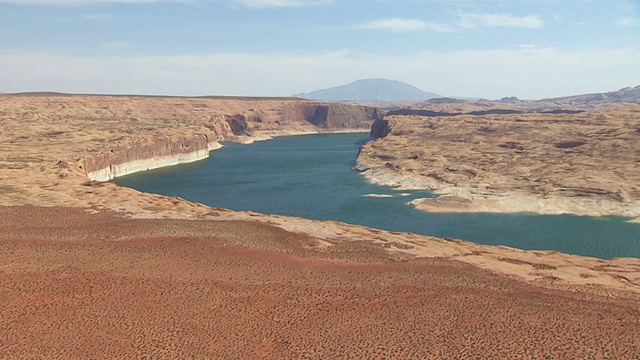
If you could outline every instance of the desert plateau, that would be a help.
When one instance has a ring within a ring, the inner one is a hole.
[[[426,211],[523,211],[640,217],[638,157],[639,108],[626,106],[574,113],[531,113],[444,116],[390,115],[374,107],[328,103],[289,98],[158,97],[32,93],[0,96],[0,358],[91,358],[448,359],[640,359],[640,258],[597,259],[548,251],[530,251],[382,230],[336,222],[225,210],[174,197],[144,193],[114,184],[110,179],[127,173],[214,157],[221,142],[249,142],[287,135],[370,130],[374,140],[363,146],[355,165],[370,181],[396,186],[430,189],[446,196],[413,204]]]
[[[429,189],[443,196],[411,202],[418,209],[437,212],[531,212],[545,214],[558,214],[563,213],[594,216],[623,216],[637,221],[640,214],[640,148],[637,141],[640,135],[639,107],[631,106],[608,110],[530,113],[472,115],[460,114],[422,116],[420,112],[386,116],[373,125],[372,136],[378,139],[363,146],[355,167],[373,182],[405,188]]]

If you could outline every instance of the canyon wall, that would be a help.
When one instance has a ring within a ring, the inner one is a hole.
[[[14,157],[24,158],[32,149],[45,147],[47,156],[38,155],[37,164],[50,164],[45,170],[59,171],[58,162],[68,165],[70,170],[86,174],[90,179],[103,181],[138,171],[199,160],[207,157],[210,150],[218,148],[221,141],[249,142],[274,136],[347,131],[369,131],[372,123],[378,119],[378,109],[354,105],[322,103],[292,98],[205,98],[40,94],[0,95],[0,119],[9,143],[22,144],[25,149],[21,154],[3,153],[9,164]],[[77,154],[70,158],[68,154]]]
[[[85,160],[85,170],[89,178],[96,181],[106,181],[116,177],[151,169],[196,161],[207,158],[210,151],[221,147],[218,141],[227,140],[249,142],[255,137],[260,138],[261,131],[268,131],[273,135],[285,135],[301,133],[332,132],[361,129],[365,131],[370,129],[372,123],[378,119],[377,109],[363,106],[351,105],[295,102],[269,113],[252,109],[240,109],[235,113],[214,116],[202,129],[206,134],[197,133],[190,135],[169,135],[160,137],[136,139],[132,144],[114,150],[104,151]]]

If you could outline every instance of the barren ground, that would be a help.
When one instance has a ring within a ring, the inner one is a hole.
[[[599,358],[636,359],[640,353],[640,304],[627,300],[618,300],[580,293],[544,289],[496,275],[456,261],[391,256],[379,245],[346,242],[336,245],[330,252],[314,250],[316,242],[308,236],[294,234],[268,225],[236,221],[130,220],[111,214],[90,214],[70,208],[0,208],[0,212],[39,219],[27,227],[15,227],[3,220],[0,229],[0,286],[3,290],[0,311],[0,356],[4,358],[177,358],[400,358],[541,358]]]

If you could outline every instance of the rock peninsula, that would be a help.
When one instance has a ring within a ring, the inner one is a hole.
[[[640,215],[640,165],[637,158],[640,153],[640,107],[634,106],[615,109],[583,112],[466,114],[445,116],[419,113],[387,116],[377,121],[372,128],[372,136],[377,139],[362,147],[355,166],[370,180],[379,184],[409,188],[431,190],[442,196],[412,202],[418,209],[435,212],[534,212],[544,214],[570,214],[596,216],[623,216],[637,220]]]
[[[363,147],[358,165],[403,181],[410,179],[420,186],[437,184],[432,177],[411,177],[422,170],[429,150],[393,143],[409,136],[416,142],[426,136],[421,126],[430,123],[446,137],[457,119],[384,118],[376,108],[291,99],[201,98],[24,94],[0,96],[0,328],[0,358],[322,358],[346,353],[356,358],[469,358],[481,354],[485,358],[631,358],[640,352],[640,260],[631,258],[604,260],[544,251],[528,251],[404,233],[391,232],[341,223],[225,210],[171,197],[144,193],[104,181],[123,174],[202,158],[224,141],[250,142],[275,136],[342,131],[368,131],[373,123],[387,135]],[[498,116],[495,120],[466,119],[464,124],[480,134],[470,142],[480,147],[496,140],[494,152],[511,160],[534,145],[532,138],[541,123],[556,136],[542,145],[566,152],[631,147],[626,124],[635,124],[637,108],[614,113],[596,113],[573,131],[557,132],[554,123],[581,124],[567,115],[539,120]],[[594,173],[575,170],[575,184],[567,184],[563,195],[596,186],[606,201],[629,201],[638,196],[633,186],[608,185]],[[511,189],[507,171],[496,183],[489,173],[514,162],[477,169],[438,158],[452,174],[443,173],[445,181],[462,185],[474,171],[484,176],[484,190]],[[530,177],[540,172],[545,160],[523,159],[515,173]],[[472,156],[473,149],[450,133],[451,152]],[[615,175],[634,182],[631,165],[614,170]],[[608,147],[591,141],[605,131]],[[623,125],[617,130],[598,124],[609,121]],[[403,121],[420,126],[403,128]],[[578,165],[569,162],[557,171]]]

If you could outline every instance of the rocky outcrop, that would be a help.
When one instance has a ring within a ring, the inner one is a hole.
[[[640,108],[630,107],[625,109],[569,114],[547,113],[440,116],[388,116],[373,123],[371,135],[375,140],[362,147],[354,169],[362,171],[369,180],[378,184],[417,189],[427,189],[448,197],[416,201],[411,204],[422,210],[436,212],[533,212],[549,214],[567,213],[581,215],[614,215],[640,218],[640,177],[636,156],[640,151],[637,128]]]
[[[376,120],[372,125],[370,135],[372,139],[377,139],[382,138],[386,136],[390,133],[391,130],[389,126],[389,121],[383,118]]]

